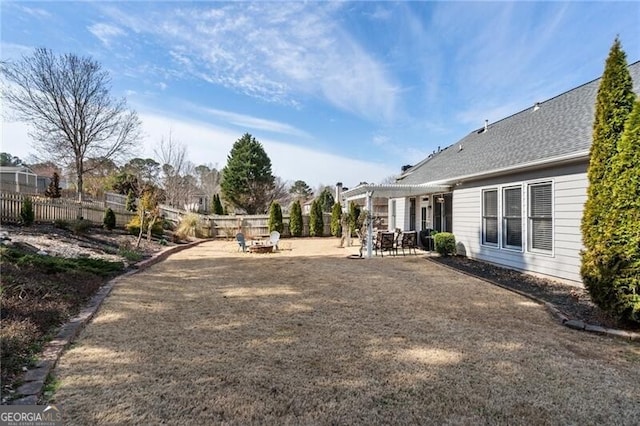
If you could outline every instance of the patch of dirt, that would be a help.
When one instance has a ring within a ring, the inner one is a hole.
[[[618,322],[593,303],[586,289],[573,286],[548,279],[541,278],[491,264],[459,256],[450,256],[446,257],[431,257],[432,260],[481,278],[507,288],[514,289],[527,294],[551,304],[570,319],[581,320],[589,324],[632,331],[640,330],[640,326]]]
[[[86,233],[78,234],[69,229],[58,228],[50,224],[35,224],[29,227],[24,227],[2,224],[1,232],[10,240],[5,241],[7,245],[16,244],[35,252],[42,251],[48,255],[71,258],[82,257],[97,258],[110,261],[123,261],[128,267],[132,263],[123,256],[123,252],[136,250],[143,258],[147,258],[166,247],[159,244],[157,239],[147,240],[144,236],[138,248],[135,248],[137,237],[121,229],[117,229],[110,231],[97,227],[93,227]],[[176,244],[167,241],[167,246]]]

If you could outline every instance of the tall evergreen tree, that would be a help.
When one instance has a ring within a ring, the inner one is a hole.
[[[291,236],[298,237],[302,235],[303,229],[303,221],[301,208],[299,200],[295,200],[291,207],[290,214],[289,229]]]
[[[356,229],[358,229],[358,221],[360,214],[361,209],[359,205],[358,205],[352,201],[349,206],[349,212],[348,217],[349,229],[352,236],[355,234]]]
[[[582,254],[581,276],[594,302],[605,310],[614,310],[618,302],[618,291],[613,284],[619,259],[614,246],[613,237],[617,220],[613,190],[615,183],[619,178],[613,171],[613,166],[626,121],[632,109],[635,96],[632,90],[632,80],[627,66],[626,55],[621,46],[620,41],[616,38],[608,56],[596,99],[596,107],[588,173],[589,183],[581,230],[585,249]]]
[[[272,174],[271,161],[260,143],[247,132],[235,142],[227,159],[227,163],[222,172],[221,188],[227,202],[249,214],[265,213],[270,203],[275,184],[275,178]]]
[[[612,311],[615,316],[624,320],[640,324],[640,100],[636,100],[631,114],[626,122],[625,129],[612,164],[612,174],[616,177],[612,188],[613,202],[611,228],[612,235],[610,244],[613,254],[610,264],[612,278],[609,281],[608,289],[615,297]]]
[[[271,203],[270,210],[268,227],[269,231],[270,232],[276,231],[282,234],[283,230],[283,221],[282,212],[280,204],[276,201]]]
[[[324,224],[322,208],[320,203],[317,198],[312,204],[309,217],[309,230],[310,236],[315,237],[322,237],[324,233]]]
[[[330,188],[329,187],[325,187],[318,197],[321,208],[323,212],[330,213],[332,209],[335,202],[334,197]]]
[[[305,200],[309,198],[313,192],[306,182],[301,180],[298,180],[290,187],[289,192],[293,197],[299,200]]]
[[[59,184],[60,180],[59,174],[56,172],[54,172],[52,178],[52,179],[47,188],[45,192],[45,196],[51,198],[60,198],[61,196],[61,188]]]
[[[331,234],[336,237],[340,237],[342,234],[341,220],[342,216],[342,209],[341,204],[338,202],[333,205],[331,213]]]
[[[214,194],[213,205],[213,210],[215,215],[224,215],[224,210],[223,206],[221,202],[220,195],[218,194]]]

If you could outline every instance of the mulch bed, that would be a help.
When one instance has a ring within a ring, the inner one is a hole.
[[[448,266],[507,288],[517,290],[553,305],[561,312],[571,319],[581,320],[589,324],[632,331],[640,331],[640,326],[621,323],[612,318],[593,303],[588,293],[585,289],[554,281],[537,277],[487,263],[459,256],[450,256],[448,257],[431,257],[431,260]]]

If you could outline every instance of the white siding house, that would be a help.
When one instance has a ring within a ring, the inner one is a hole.
[[[600,83],[597,79],[491,124],[487,123],[457,142],[432,154],[402,174],[394,185],[362,185],[344,193],[345,198],[368,195],[389,197],[390,228],[393,228],[393,214],[395,205],[395,227],[405,230],[435,230],[453,232],[456,238],[459,254],[515,269],[581,284],[580,269],[580,252],[583,248],[580,228],[588,184],[587,175],[597,92]],[[640,93],[640,61],[629,65],[635,93]]]

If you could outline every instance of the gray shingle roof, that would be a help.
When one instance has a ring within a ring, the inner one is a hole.
[[[440,181],[453,181],[460,177],[484,173],[566,155],[588,151],[591,145],[593,120],[595,112],[595,102],[600,79],[597,79],[538,104],[539,108],[534,110],[534,106],[489,125],[487,131],[475,130],[456,143],[425,159],[397,179],[399,184],[415,184]],[[629,65],[634,91],[640,95],[640,61]]]

